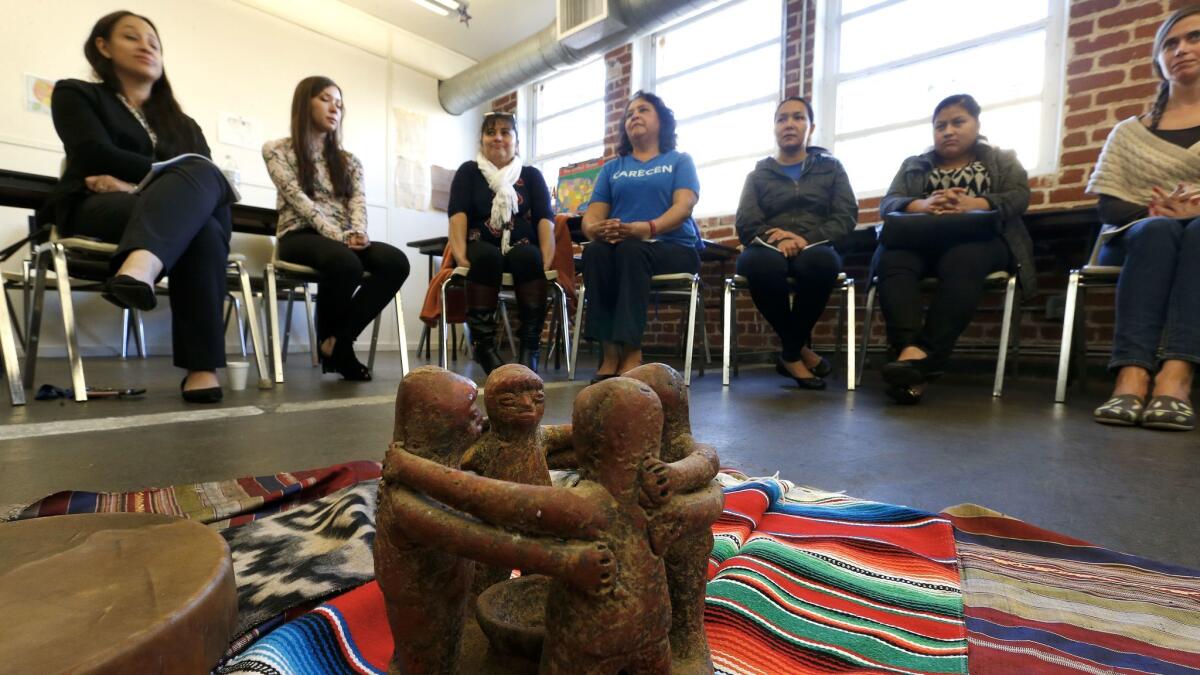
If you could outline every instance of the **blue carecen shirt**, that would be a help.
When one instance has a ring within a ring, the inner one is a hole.
[[[699,194],[699,182],[694,162],[688,154],[673,150],[659,155],[644,163],[629,155],[621,156],[606,163],[602,168],[595,182],[591,202],[606,203],[610,206],[609,217],[626,222],[647,221],[658,218],[671,207],[675,190],[688,189]],[[689,216],[678,228],[656,234],[655,239],[701,249],[703,245],[694,219]]]

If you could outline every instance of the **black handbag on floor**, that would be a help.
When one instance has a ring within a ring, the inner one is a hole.
[[[938,215],[925,213],[910,213],[892,212],[885,215],[878,243],[888,248],[930,248],[955,243],[990,240],[1000,235],[1002,224],[997,210]]]

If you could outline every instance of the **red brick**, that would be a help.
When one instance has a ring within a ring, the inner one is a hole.
[[[1108,110],[1094,110],[1092,111],[1070,115],[1065,118],[1064,123],[1065,128],[1069,130],[1074,130],[1092,126],[1108,119]]]
[[[1074,148],[1086,145],[1088,141],[1088,136],[1083,132],[1074,132],[1069,134],[1062,139],[1062,144],[1064,148]]]
[[[1126,76],[1124,72],[1119,70],[1112,70],[1068,79],[1068,93],[1073,94],[1111,87],[1125,82]]]
[[[1075,112],[1090,107],[1092,102],[1092,94],[1082,94],[1067,98],[1065,102],[1067,111],[1070,112]]]
[[[1082,39],[1074,41],[1075,49],[1075,55],[1080,56],[1107,50],[1126,44],[1130,41],[1130,33],[1127,31],[1120,31],[1100,35],[1093,39]]]
[[[1094,22],[1089,19],[1088,20],[1076,22],[1071,24],[1068,29],[1068,38],[1075,38],[1084,37],[1091,34],[1094,28]]]
[[[1091,164],[1095,162],[1098,155],[1098,149],[1089,149],[1085,150],[1079,150],[1062,153],[1061,164],[1064,166]]]
[[[1069,63],[1066,71],[1068,76],[1079,75],[1091,71],[1094,65],[1094,59],[1091,57],[1086,57],[1074,60]]]
[[[1059,176],[1059,185],[1069,185],[1083,182],[1086,176],[1085,172],[1081,169],[1068,169],[1062,171]]]
[[[1051,203],[1057,203],[1079,201],[1091,198],[1085,192],[1083,187],[1071,187],[1052,190],[1049,194],[1049,199]]]
[[[1041,190],[1036,190],[1030,193],[1030,205],[1035,206],[1045,204],[1046,200],[1046,193]]]
[[[1139,100],[1146,100],[1153,96],[1157,93],[1158,87],[1158,83],[1145,83],[1137,85],[1099,92],[1096,96],[1096,105],[1103,105],[1116,102],[1121,102]]]
[[[1149,23],[1140,26],[1135,29],[1134,34],[1135,39],[1140,39],[1153,38],[1157,32],[1158,28],[1158,23]]]
[[[1120,5],[1120,0],[1086,0],[1079,2],[1071,2],[1070,15],[1073,19],[1087,16],[1115,8]]]
[[[1147,80],[1158,80],[1157,76],[1154,73],[1153,67],[1151,63],[1145,63],[1133,67],[1130,71],[1130,81]]]
[[[1114,113],[1114,119],[1118,120],[1123,120],[1132,116],[1136,116],[1141,114],[1147,110],[1147,105],[1143,104],[1132,104],[1115,108]]]
[[[1159,2],[1141,4],[1124,10],[1103,15],[1097,19],[1097,26],[1102,29],[1125,26],[1136,22],[1140,19],[1155,18],[1160,17],[1162,12]]]
[[[1151,43],[1140,43],[1129,47],[1120,49],[1105,53],[1099,56],[1098,63],[1099,67],[1105,67],[1130,63],[1136,61],[1149,61],[1152,47]]]
[[[1091,137],[1093,142],[1098,142],[1103,143],[1107,138],[1111,131],[1111,127],[1102,127],[1092,131]]]

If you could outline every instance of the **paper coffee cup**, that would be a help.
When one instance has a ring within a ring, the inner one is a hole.
[[[226,373],[230,389],[237,391],[246,389],[248,376],[249,364],[243,361],[232,361],[227,363],[226,369]]]

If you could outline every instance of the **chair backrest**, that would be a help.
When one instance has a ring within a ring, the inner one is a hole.
[[[253,234],[233,232],[230,244],[231,252],[243,255],[246,259],[244,264],[248,272],[253,276],[261,276],[267,264],[275,261],[276,238]]]

